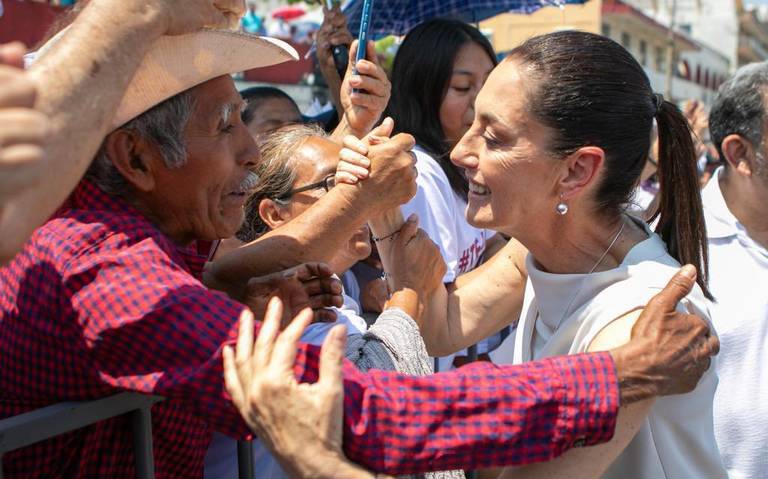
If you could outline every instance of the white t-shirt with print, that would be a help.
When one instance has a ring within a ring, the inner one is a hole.
[[[494,233],[488,230],[473,227],[467,221],[465,215],[467,207],[466,200],[453,191],[447,176],[437,161],[417,145],[413,150],[417,158],[416,167],[418,172],[416,196],[400,208],[405,218],[416,212],[419,218],[419,226],[439,248],[448,268],[442,282],[453,283],[459,275],[471,271],[479,265],[486,247],[486,242]],[[466,350],[439,359],[439,371],[446,371],[452,369],[453,359],[456,355],[466,355]],[[499,341],[482,340],[478,345],[478,353],[484,353],[497,345]]]

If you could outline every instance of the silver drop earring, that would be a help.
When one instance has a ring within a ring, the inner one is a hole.
[[[560,196],[560,201],[557,205],[556,207],[556,211],[560,216],[564,216],[568,213],[569,209],[567,205],[563,200],[562,197],[562,193]]]

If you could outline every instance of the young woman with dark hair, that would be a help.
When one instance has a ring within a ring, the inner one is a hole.
[[[470,271],[480,264],[494,232],[471,226],[464,217],[468,188],[468,184],[461,168],[451,163],[449,156],[452,148],[468,129],[474,117],[474,100],[497,61],[493,48],[483,34],[470,25],[454,20],[436,19],[417,26],[408,33],[395,58],[392,74],[392,96],[385,115],[394,118],[396,132],[407,132],[415,137],[417,145],[414,151],[417,157],[418,189],[416,196],[402,208],[405,216],[415,213],[419,215],[421,226],[439,246],[448,267],[444,282],[451,285],[461,275]],[[484,355],[501,341],[498,337],[478,343],[478,353]],[[455,360],[453,355],[439,360],[439,370],[446,370],[465,361],[461,358]],[[490,243],[502,244],[498,237]],[[460,357],[467,353],[459,352]]]
[[[645,304],[685,262],[699,269],[698,284],[679,306],[708,319],[707,248],[694,148],[686,119],[673,104],[654,94],[646,74],[629,52],[612,40],[590,33],[567,31],[532,38],[516,49],[492,72],[477,99],[475,122],[451,153],[453,162],[466,171],[469,182],[467,218],[472,225],[497,230],[515,238],[498,254],[464,278],[454,291],[437,290],[420,326],[430,354],[444,354],[463,347],[519,319],[516,332],[491,354],[496,363],[521,363],[550,356],[610,349],[626,342]],[[552,462],[502,472],[502,477],[535,477],[651,479],[668,477],[726,478],[713,430],[713,398],[718,379],[710,370],[693,392],[628,406],[620,412],[614,439],[605,445],[571,450]],[[625,208],[640,178],[651,144],[652,120],[658,122],[660,198],[651,221],[659,220],[654,233],[644,221],[625,214]],[[371,224],[374,231],[396,230],[401,219],[392,211]],[[381,250],[386,265],[388,251]]]

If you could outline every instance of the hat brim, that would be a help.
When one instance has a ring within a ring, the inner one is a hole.
[[[112,131],[160,103],[180,93],[214,78],[252,69],[274,65],[299,58],[295,49],[281,40],[225,30],[203,30],[183,35],[161,37],[149,50],[132,79],[111,123]]]

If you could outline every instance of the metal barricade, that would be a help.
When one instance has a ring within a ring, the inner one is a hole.
[[[154,467],[152,441],[151,407],[164,399],[160,397],[125,392],[109,397],[91,401],[59,403],[43,408],[0,420],[0,479],[3,477],[2,458],[4,454],[101,421],[130,413],[131,417],[137,476],[140,479],[154,479]]]

